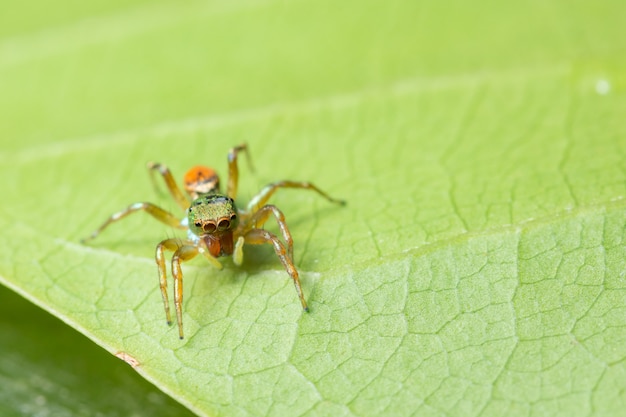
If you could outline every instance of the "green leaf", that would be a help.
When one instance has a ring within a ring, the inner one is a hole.
[[[2,339],[0,346],[0,415],[5,416],[27,416],[50,415],[62,417],[91,416],[95,415],[112,416],[167,415],[186,416],[193,415],[136,374],[129,372],[125,364],[102,350],[71,328],[20,297],[13,295],[4,287],[0,287],[0,332]]]
[[[33,20],[21,6],[0,17],[1,175],[5,180],[0,219],[0,281],[129,363],[148,380],[199,415],[434,416],[615,415],[625,408],[626,344],[626,172],[626,76],[624,4],[616,0],[507,4],[486,0],[477,3],[330,1],[273,2],[269,1],[145,3],[97,2],[91,7],[68,3],[62,10]],[[111,214],[136,201],[152,201],[174,212],[175,204],[152,188],[144,165],[149,160],[166,163],[178,178],[193,164],[210,164],[225,174],[228,148],[247,141],[256,170],[242,165],[240,198],[244,202],[266,183],[280,179],[309,180],[349,205],[339,208],[306,191],[281,190],[272,201],[284,211],[294,237],[296,262],[311,311],[303,314],[292,284],[270,248],[247,248],[242,269],[225,260],[225,270],[217,271],[200,258],[184,265],[184,341],[166,324],[153,257],[155,243],[179,233],[138,214],[113,225],[89,246],[78,243]],[[39,339],[30,313],[19,310],[4,326],[17,333],[23,319],[26,331],[56,357],[70,349],[79,356],[83,349],[49,342],[55,335],[43,324]],[[78,374],[87,392],[81,401],[101,411],[101,403],[89,397],[101,382]],[[16,356],[18,342],[0,346],[3,357]],[[127,415],[133,411],[112,403],[107,415]],[[11,379],[20,369],[4,365],[0,377]],[[50,400],[63,405],[61,394],[50,394]],[[128,388],[142,396],[146,387]],[[106,381],[115,377],[102,368]]]

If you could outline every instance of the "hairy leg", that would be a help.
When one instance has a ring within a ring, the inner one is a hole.
[[[158,189],[154,176],[154,172],[157,170],[162,177],[171,195],[178,205],[184,210],[188,208],[190,203],[188,199],[182,192],[176,183],[169,169],[166,165],[158,163],[153,162],[149,162],[147,166],[149,170],[151,179],[155,188]]]
[[[293,239],[286,223],[284,213],[274,205],[265,205],[251,215],[244,225],[242,235],[253,229],[260,229],[266,223],[270,216],[273,216],[276,220],[287,247],[287,254],[292,261],[293,259]]]
[[[106,228],[111,224],[118,221],[131,214],[140,211],[144,211],[156,219],[165,224],[172,227],[183,230],[187,230],[187,226],[182,225],[179,219],[169,212],[151,203],[141,202],[132,204],[125,209],[112,215],[97,229],[89,236],[81,240],[84,243],[95,238]]]
[[[180,263],[186,261],[193,259],[199,252],[197,246],[185,245],[177,249],[172,258],[172,273],[174,280],[174,300],[180,339],[184,338],[183,329],[182,311],[183,291],[183,275]]]
[[[258,245],[261,244],[269,244],[273,246],[276,254],[294,283],[298,296],[305,311],[308,311],[308,307],[302,291],[298,273],[282,242],[273,234],[263,229],[251,229],[244,237],[245,243]]]
[[[332,198],[327,194],[313,184],[308,182],[301,182],[285,180],[269,184],[262,189],[259,193],[250,200],[247,207],[248,212],[254,213],[255,212],[265,205],[272,195],[280,188],[291,188],[311,190],[315,192],[329,201],[336,204],[345,205],[345,201]]]
[[[238,173],[239,175],[237,159],[240,152],[245,151],[248,160],[248,164],[252,166],[247,146],[246,144],[242,144],[232,148],[229,152],[228,157],[228,172],[227,195],[235,200],[238,188]]]

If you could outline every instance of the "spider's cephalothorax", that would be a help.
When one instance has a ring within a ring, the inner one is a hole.
[[[188,235],[191,240],[203,239],[207,247],[210,254],[214,257],[227,256],[233,254],[233,229],[235,229],[238,223],[237,210],[233,199],[224,195],[216,194],[203,194],[194,200],[188,210],[188,224],[189,228]]]
[[[171,322],[164,251],[174,251],[171,262],[172,273],[174,280],[174,300],[180,338],[183,338],[182,311],[183,285],[181,263],[201,254],[218,269],[223,268],[217,258],[224,256],[232,256],[235,264],[240,265],[243,260],[243,244],[270,244],[289,275],[292,279],[304,310],[308,309],[301,287],[298,272],[293,262],[293,241],[282,211],[273,205],[266,203],[278,188],[295,188],[312,190],[333,203],[344,204],[344,201],[334,199],[309,182],[281,181],[269,184],[250,200],[245,210],[239,210],[235,204],[238,182],[238,172],[237,157],[239,152],[248,150],[246,144],[232,148],[228,155],[228,165],[229,173],[226,194],[221,194],[219,178],[213,169],[203,166],[195,166],[187,172],[184,178],[184,188],[188,196],[183,195],[166,165],[149,162],[148,167],[151,173],[158,171],[163,178],[170,193],[178,205],[186,212],[186,216],[181,220],[169,212],[151,203],[143,202],[132,204],[125,209],[112,215],[84,241],[94,238],[109,225],[136,211],[144,211],[163,223],[178,229],[187,230],[187,239],[171,238],[166,239],[157,244],[155,257],[158,268],[160,287],[168,324]],[[272,216],[277,222],[283,242],[274,234],[261,228]]]

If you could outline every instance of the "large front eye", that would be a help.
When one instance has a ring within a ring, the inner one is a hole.
[[[221,219],[218,224],[218,229],[221,230],[225,230],[229,228],[230,226],[230,220],[226,219]]]
[[[208,233],[212,233],[215,232],[216,228],[216,226],[214,223],[210,222],[207,223],[202,226],[202,228],[203,230]]]

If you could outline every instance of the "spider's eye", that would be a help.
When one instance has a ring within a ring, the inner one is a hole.
[[[202,226],[201,222],[197,221],[196,223],[195,221],[195,225],[196,227],[200,227]]]
[[[230,218],[231,221],[233,221],[237,219],[237,215],[236,214],[232,214]]]
[[[226,219],[221,219],[218,224],[218,229],[223,230],[224,230],[230,227],[230,220]]]
[[[216,226],[214,223],[211,222],[204,224],[202,227],[205,232],[210,233],[214,232],[216,230]]]

